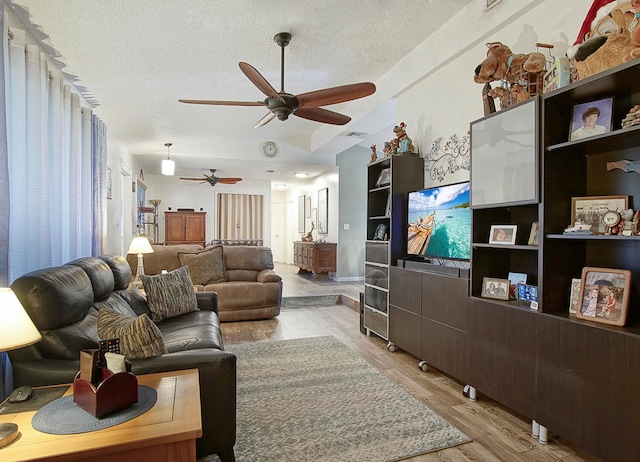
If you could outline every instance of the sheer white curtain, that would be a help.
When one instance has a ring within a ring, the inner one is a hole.
[[[12,27],[5,58],[6,121],[9,195],[8,282],[31,270],[65,263],[73,259],[92,254],[94,221],[98,214],[94,212],[93,174],[92,155],[96,142],[92,136],[93,116],[90,108],[83,108],[81,96],[74,90],[60,69],[56,67],[41,48],[28,39],[25,31]],[[7,42],[7,30],[2,39]]]

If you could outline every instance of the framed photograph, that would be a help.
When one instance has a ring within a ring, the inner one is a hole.
[[[571,283],[571,289],[569,305],[569,314],[577,314],[579,304],[581,300],[580,294],[581,294],[581,278],[572,278]]]
[[[517,299],[517,284],[526,284],[527,280],[527,274],[522,273],[508,272],[508,279],[510,284],[509,287],[509,293],[510,299]]]
[[[613,98],[607,98],[599,100],[574,105],[572,113],[571,125],[569,137],[569,141],[575,141],[610,132],[612,127],[613,102]]]
[[[299,196],[298,201],[298,233],[304,233],[305,231],[305,196],[303,195],[304,196]]]
[[[629,196],[622,195],[616,196],[598,196],[572,197],[571,220],[571,226],[575,226],[578,223],[591,225],[591,231],[596,234],[605,232],[606,226],[602,221],[605,214],[609,211],[616,211],[620,212],[628,208]]]
[[[379,224],[376,228],[373,238],[373,240],[386,240],[385,238],[387,230],[387,226],[384,224]]]
[[[328,188],[323,188],[318,191],[318,218],[317,229],[319,234],[328,234]]]
[[[310,217],[311,219],[311,196],[305,196],[305,218],[309,219]]]
[[[528,241],[528,245],[538,245],[539,243],[539,223],[537,222],[533,222],[532,224],[530,233]]]
[[[514,245],[516,240],[517,225],[492,225],[490,229],[489,244],[509,244]]]
[[[483,280],[482,292],[481,296],[485,298],[489,298],[503,300],[509,300],[509,279],[499,279],[484,277]]]
[[[582,271],[580,294],[580,302],[576,316],[581,319],[619,326],[623,326],[626,322],[631,282],[631,271],[627,270],[601,268],[593,267],[585,267]]]
[[[517,286],[517,299],[521,301],[536,303],[538,302],[538,291],[536,286],[519,283]]]
[[[376,182],[376,187],[384,186],[390,184],[390,176],[391,172],[390,168],[385,168],[383,169],[382,169]]]

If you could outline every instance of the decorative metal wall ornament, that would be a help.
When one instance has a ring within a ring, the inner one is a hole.
[[[452,174],[461,169],[466,170],[470,170],[470,138],[468,133],[460,138],[455,134],[449,137],[449,138],[442,147],[441,145],[443,138],[438,138],[434,141],[430,150],[424,155],[425,161],[425,172],[427,172],[431,180],[443,181],[447,174]]]

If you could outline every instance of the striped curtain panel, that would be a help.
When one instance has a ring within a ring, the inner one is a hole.
[[[218,196],[218,208],[219,212],[218,227],[218,239],[263,239],[263,207],[264,197],[260,195],[234,194],[221,193]]]

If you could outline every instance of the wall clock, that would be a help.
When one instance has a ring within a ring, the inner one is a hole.
[[[278,146],[275,142],[271,141],[267,141],[262,144],[261,149],[262,154],[266,157],[274,157],[278,152]]]

